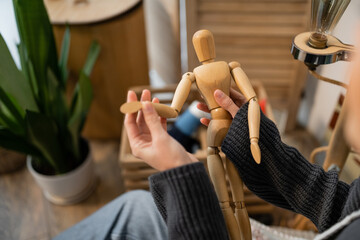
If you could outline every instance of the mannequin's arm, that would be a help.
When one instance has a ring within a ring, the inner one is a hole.
[[[192,83],[195,81],[195,76],[192,72],[188,72],[183,75],[181,80],[176,89],[171,106],[170,108],[168,105],[157,103],[152,103],[153,106],[159,115],[159,116],[167,118],[173,118],[177,117],[183,106],[190,92]],[[133,102],[128,102],[123,104],[120,109],[121,113],[127,114],[134,113],[142,109],[142,103],[139,101],[135,101]]]
[[[176,89],[171,106],[171,108],[175,109],[178,114],[181,110],[190,92],[192,83],[195,81],[195,76],[193,73],[189,72],[183,75],[181,80]]]
[[[260,109],[257,98],[256,94],[247,76],[240,66],[239,62],[231,62],[229,65],[232,76],[236,83],[236,84],[249,103],[248,115],[249,133],[251,145],[251,149],[252,155],[255,161],[259,164],[261,161],[261,154],[260,149],[258,143],[259,139],[260,117]]]

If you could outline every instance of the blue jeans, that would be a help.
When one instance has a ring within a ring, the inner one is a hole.
[[[141,190],[135,190],[122,195],[106,205],[93,214],[54,238],[56,240],[78,240],[87,240],[91,239],[98,240],[102,239],[121,240],[155,240],[167,239],[167,228],[164,221],[161,216],[156,207],[153,198],[149,192]]]

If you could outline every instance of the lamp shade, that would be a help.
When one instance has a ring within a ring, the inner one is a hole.
[[[350,2],[352,0],[312,0],[311,19],[311,32],[317,33],[321,35],[325,35],[330,34],[337,24]]]

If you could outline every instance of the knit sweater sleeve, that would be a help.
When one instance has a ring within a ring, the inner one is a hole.
[[[225,222],[214,190],[203,164],[200,162],[189,164],[150,176],[150,190],[158,209],[165,221],[168,227],[169,239],[211,239],[222,240],[228,238]]]
[[[338,174],[334,171],[325,172],[320,166],[309,163],[295,148],[288,146],[282,142],[278,131],[274,123],[262,114],[261,116],[259,144],[262,158],[260,165],[256,164],[251,155],[247,117],[248,109],[248,104],[246,104],[238,110],[227,135],[222,145],[222,149],[229,159],[234,163],[247,187],[257,195],[267,201],[277,206],[291,210],[301,214],[309,218],[318,227],[319,231],[324,231],[339,220],[347,198],[349,190],[349,186],[345,183],[338,180]]]

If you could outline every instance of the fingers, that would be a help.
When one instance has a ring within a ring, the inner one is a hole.
[[[215,99],[220,106],[229,112],[232,116],[233,117],[235,117],[236,114],[239,109],[239,107],[234,103],[232,99],[223,92],[221,90],[217,89],[214,93],[214,95]]]
[[[139,113],[137,117],[137,122],[140,129],[140,130],[144,131],[148,131],[147,130],[145,125],[144,127],[145,123],[142,111],[139,111]],[[143,102],[147,101],[151,101],[151,94],[149,90],[145,89],[142,92],[142,93],[140,101]],[[141,128],[146,128],[144,129]]]
[[[201,102],[197,104],[197,108],[202,111],[209,113],[210,113],[210,112],[206,104],[205,103],[201,103]]]
[[[162,117],[160,117],[161,124],[164,130],[167,131],[167,119]]]
[[[160,102],[158,98],[156,97],[154,98],[153,98],[152,102],[155,103],[159,103]]]
[[[206,104],[205,103],[201,103],[201,102],[197,104],[197,108],[202,111],[209,113],[210,113],[210,112]],[[201,118],[200,121],[203,125],[208,126],[210,122],[210,119],[206,118]]]
[[[210,119],[205,118],[201,118],[200,121],[203,125],[208,126],[210,122]]]
[[[232,88],[230,90],[230,98],[233,99],[234,103],[239,107],[240,107],[245,103],[247,102],[246,98],[239,92]]]
[[[141,101],[150,101],[151,99],[151,92],[149,90],[145,89],[142,91]]]
[[[131,114],[126,114],[125,116],[125,120],[124,122],[127,133],[129,137],[129,138],[133,138],[137,136],[139,134],[139,130],[137,125],[136,120],[137,113],[133,113]],[[131,91],[129,91],[127,97],[127,102],[130,102],[137,101],[137,98],[135,92]]]
[[[167,131],[167,119],[162,117],[160,117],[161,124],[164,130]],[[152,102],[154,103],[158,103],[160,102],[159,99],[155,97],[156,98],[153,98]]]
[[[145,121],[150,131],[152,138],[156,138],[160,136],[164,131],[163,127],[159,119],[159,116],[150,102],[144,102],[143,105],[143,110]]]
[[[215,90],[214,95],[215,99],[220,106],[226,110],[234,117],[239,109],[246,101],[245,97],[240,93],[234,89],[230,89],[230,94],[231,98],[225,94],[220,90]],[[198,109],[205,112],[210,112],[206,104],[204,103],[198,103],[197,106]],[[210,121],[209,119],[204,118],[199,121],[207,127]]]

